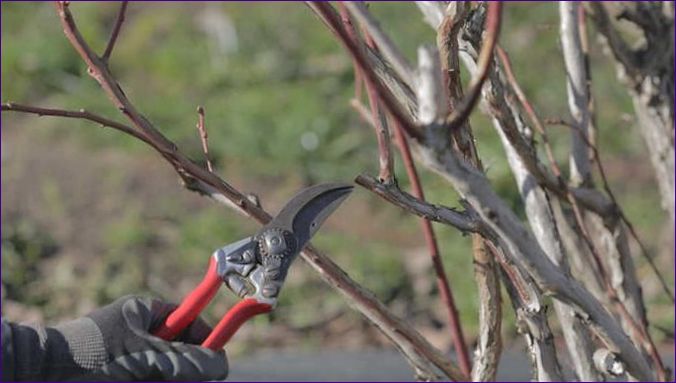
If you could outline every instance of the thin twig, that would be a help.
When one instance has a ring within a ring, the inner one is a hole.
[[[426,218],[421,218],[420,222],[434,268],[441,297],[448,314],[448,318],[455,349],[458,359],[459,364],[464,374],[471,377],[471,363],[461,324],[453,295],[441,257],[437,239],[431,222]],[[403,131],[398,122],[394,121],[393,124],[394,136],[403,160],[406,170],[408,178],[411,184],[412,194],[421,201],[425,201],[424,192],[412,156],[408,143]]]
[[[498,40],[500,30],[502,10],[502,6],[501,2],[497,1],[488,3],[486,23],[486,33],[477,62],[477,73],[472,79],[464,99],[457,106],[445,120],[445,124],[449,129],[454,130],[460,127],[469,116],[480,97],[482,87],[488,75],[489,70],[493,61],[493,52]]]
[[[383,32],[375,18],[371,14],[366,7],[364,3],[358,2],[348,1],[343,2],[350,12],[369,33],[374,39],[387,61],[392,64],[393,68],[402,80],[411,88],[415,87],[413,72],[413,68],[396,46],[391,40],[386,33]]]
[[[571,189],[566,187],[567,199],[571,204],[581,235],[592,255],[592,260],[601,277],[604,287],[609,298],[618,315],[620,315],[630,328],[633,334],[641,339],[641,342],[648,351],[657,366],[661,366],[661,360],[657,354],[652,340],[645,330],[645,326],[640,326],[628,311],[624,303],[619,300],[617,291],[609,279],[609,274],[595,245],[594,245],[584,219],[582,211],[577,203],[577,199],[571,194]],[[508,79],[518,98],[526,110],[534,125],[542,137],[550,161],[550,165],[554,174],[558,178],[560,183],[564,184],[561,170],[553,155],[553,151],[549,145],[544,128],[531,105],[521,90],[519,85],[515,78],[508,58],[504,50],[498,49],[498,56],[500,57]],[[618,204],[614,204],[616,210]]]
[[[382,182],[389,183],[395,182],[395,177],[393,169],[393,160],[390,139],[390,134],[385,115],[381,107],[372,82],[367,79],[365,82],[367,94],[377,140],[379,157],[379,178]],[[338,4],[342,22],[345,29],[354,43],[360,46],[362,45],[352,23],[351,23],[349,14],[343,2],[339,2]],[[354,71],[355,73],[355,82],[359,80],[362,76],[358,65],[353,58]],[[366,36],[369,47],[374,48],[373,42],[367,34]],[[356,84],[355,88],[359,87]]]
[[[140,134],[134,129],[128,126],[82,109],[75,111],[50,108],[44,108],[20,104],[12,102],[1,103],[1,111],[13,111],[34,114],[41,116],[54,116],[87,120],[97,123],[104,127],[114,128],[132,136],[148,144],[152,144],[144,135]]]
[[[472,235],[472,250],[474,278],[477,286],[479,302],[479,332],[477,336],[471,377],[473,381],[494,381],[496,376],[502,350],[501,329],[502,304],[501,299],[498,265],[492,256],[485,238],[476,233]],[[449,106],[443,106],[443,110],[454,110],[464,98],[460,73],[458,45],[458,36],[470,5],[462,2],[451,2],[446,8],[440,3],[429,2],[427,6],[419,2],[415,4],[427,15],[426,19],[433,24],[437,34],[437,47],[439,54],[432,57],[432,62],[441,64],[441,77],[445,84],[446,95],[440,90],[437,97],[441,103],[447,100]],[[469,118],[460,127],[451,132],[453,141],[457,149],[468,162],[478,170],[483,172],[483,167],[478,155]],[[421,84],[419,84],[421,90],[426,76],[423,76],[423,60],[428,56],[423,49],[419,49],[419,67]],[[439,87],[438,74],[427,81]],[[438,23],[434,22],[435,19],[439,19]]]
[[[629,230],[632,236],[639,246],[642,255],[649,265],[651,269],[657,277],[665,293],[673,303],[676,303],[674,294],[670,289],[665,277],[659,269],[650,255],[648,249],[638,235],[634,226],[628,218],[619,204],[610,186],[598,149],[594,144],[581,134],[576,126],[570,122],[560,119],[547,118],[543,120],[546,124],[563,126],[580,135],[582,139],[592,152],[593,158],[597,165],[602,185],[606,193],[616,206],[622,220]]]
[[[354,109],[362,120],[370,126],[374,127],[376,123],[375,122],[370,112],[366,106],[362,102],[355,98],[354,98],[349,101],[350,106]]]
[[[337,4],[342,22],[347,32],[353,41],[359,42],[357,34],[351,19],[347,10],[343,2],[338,2]],[[362,95],[363,91],[363,86],[364,82],[363,77],[357,63],[352,58],[355,77],[354,84],[355,82],[355,92],[354,99],[361,100]]]
[[[211,172],[213,172],[212,164],[209,157],[208,142],[208,136],[207,131],[205,125],[205,111],[202,106],[198,106],[197,110],[198,116],[198,122],[196,126],[199,133],[203,151],[205,158],[208,170]]]
[[[104,52],[101,57],[104,61],[108,61],[113,50],[114,46],[116,42],[123,23],[125,19],[125,15],[128,4],[128,0],[124,0],[121,4],[112,32]]]
[[[343,27],[340,18],[330,4],[319,1],[309,1],[307,3],[310,7],[339,39],[339,40],[350,53],[359,67],[365,79],[372,82],[383,103],[391,114],[401,121],[406,121],[402,125],[408,135],[413,138],[419,140],[423,139],[422,133],[403,110],[401,106],[386,86],[381,82],[364,53],[356,43],[352,41],[349,35]]]

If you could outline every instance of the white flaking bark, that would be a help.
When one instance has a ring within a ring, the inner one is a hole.
[[[652,166],[654,170],[661,197],[662,207],[669,215],[673,231],[675,213],[674,164],[675,153],[674,146],[674,13],[673,2],[620,2],[615,5],[621,8],[627,19],[643,32],[644,39],[640,45],[632,49],[615,28],[603,3],[595,2],[588,2],[587,7],[603,42],[616,61],[617,78],[625,84],[631,97],[638,120],[638,127],[648,149]]]
[[[494,119],[493,122],[500,137],[526,209],[526,214],[531,228],[540,245],[551,260],[565,272],[568,272],[568,266],[548,196],[529,173],[501,129],[499,121]],[[597,374],[592,362],[593,346],[589,332],[580,319],[576,317],[574,309],[555,300],[554,306],[576,374],[581,381],[598,381],[601,377]]]
[[[590,151],[580,134],[588,137],[590,118],[589,102],[590,98],[588,92],[586,67],[580,37],[578,19],[579,2],[559,2],[560,24],[560,33],[566,74],[566,85],[570,112],[577,131],[571,132],[570,174],[570,183],[575,186],[589,185],[591,181],[591,170]]]
[[[581,134],[587,136],[591,119],[591,111],[589,107],[590,96],[587,81],[586,65],[579,32],[578,15],[580,2],[559,2],[560,20],[560,32],[564,62],[566,69],[566,79],[569,109],[576,128],[571,132],[572,138],[570,157],[570,182],[576,186],[583,185],[592,186],[591,171],[591,164],[589,160],[590,149]],[[619,218],[600,217],[593,212],[584,212],[584,220],[598,253],[604,254],[602,261],[608,274],[607,277],[612,287],[617,293],[618,297],[639,326],[645,326],[647,322],[640,288],[623,225]],[[640,345],[640,340],[626,322],[624,328],[636,343]]]

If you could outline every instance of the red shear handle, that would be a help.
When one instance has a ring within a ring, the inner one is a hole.
[[[255,315],[271,312],[273,307],[269,304],[259,302],[252,298],[247,298],[240,301],[228,311],[204,342],[202,343],[202,347],[208,348],[214,350],[220,350],[234,334],[242,324]]]
[[[153,335],[161,338],[165,340],[172,340],[184,329],[196,319],[204,308],[211,300],[217,292],[222,282],[216,271],[216,261],[211,257],[208,269],[203,279],[200,283],[181,303],[167,318],[164,323],[153,331]]]

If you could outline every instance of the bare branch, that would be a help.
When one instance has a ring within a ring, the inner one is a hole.
[[[435,233],[430,220],[422,217],[421,222],[423,232],[430,254],[442,300],[447,310],[449,321],[449,325],[460,367],[465,375],[470,376],[472,372],[467,346],[465,342],[464,335],[452,291],[448,280],[446,274]],[[411,186],[413,195],[423,203],[425,200],[424,192],[410,150],[408,143],[403,131],[396,120],[393,125],[394,127],[394,135],[402,157]]]
[[[405,122],[402,126],[410,137],[418,139],[422,139],[422,135],[420,131],[411,120],[409,116],[402,110],[398,102],[388,88],[384,85],[381,82],[363,51],[351,40],[348,34],[342,26],[339,17],[330,4],[317,1],[309,1],[308,4],[313,11],[320,16],[320,19],[326,23],[329,28],[338,38],[355,60],[366,79],[372,82],[382,102],[389,112],[397,119]]]
[[[637,118],[639,130],[646,144],[661,196],[662,207],[667,213],[673,229],[675,213],[674,196],[675,185],[674,158],[674,47],[673,42],[674,26],[673,3],[643,3],[635,5],[620,3],[616,5],[622,9],[620,16],[636,24],[646,39],[637,47],[632,50],[619,34],[610,18],[604,5],[589,1],[587,9],[610,52],[617,62],[617,78],[625,84],[632,100]]]
[[[536,163],[537,162],[532,150],[522,137],[522,133],[518,130],[510,116],[511,112],[505,109],[505,101],[498,101],[504,97],[502,87],[501,81],[497,77],[491,80],[491,88],[485,93],[490,106],[491,113],[509,129],[503,129],[512,144],[522,158],[528,158],[535,163],[528,166],[528,170],[533,174],[537,174],[542,175]],[[607,293],[611,295],[612,305],[623,319],[623,323],[628,325],[631,329],[630,333],[642,339],[640,343],[650,349],[650,338],[642,331],[640,326],[634,321],[623,304],[616,304],[619,302],[612,297],[617,297],[616,292],[608,282],[608,278],[602,278],[606,289]],[[581,225],[583,236],[587,241],[587,244],[592,252],[594,261],[599,271],[603,275],[608,275],[604,271],[601,258],[591,242],[589,233],[585,231],[584,226]],[[579,200],[576,195],[574,199],[568,194],[578,189],[569,189],[566,187],[556,187],[551,190],[561,192],[563,189],[568,196],[569,201]],[[580,209],[574,203],[573,206],[578,222],[583,222]],[[612,216],[612,210],[611,209],[601,216]],[[471,56],[466,54],[468,60],[471,64]],[[528,161],[524,162],[528,165]]]
[[[633,79],[637,73],[637,67],[635,55],[625,40],[621,37],[619,33],[615,28],[605,8],[604,4],[591,1],[586,4],[590,11],[589,13],[595,23],[598,30],[605,39],[610,48],[612,53],[617,61],[621,64],[624,71],[628,74],[628,78]]]
[[[389,126],[387,122],[387,118],[385,113],[382,109],[378,96],[371,81],[367,80],[366,83],[367,96],[369,103],[378,145],[379,159],[379,178],[382,182],[389,183],[395,182],[395,176],[393,168],[394,164],[391,147]],[[376,50],[375,44],[368,34],[365,34],[367,45],[372,49]],[[355,73],[361,73],[361,70],[355,65]]]
[[[477,61],[477,70],[471,81],[466,95],[462,102],[452,111],[451,115],[446,118],[445,124],[452,130],[458,129],[469,116],[480,97],[482,87],[488,75],[489,70],[493,60],[493,52],[497,42],[500,30],[502,10],[502,2],[489,2],[488,6],[486,22],[486,32],[479,57]]]
[[[435,47],[419,47],[418,52],[418,71],[416,93],[418,101],[418,122],[422,125],[429,125],[437,123],[446,113],[448,107],[444,91],[442,84],[437,81],[441,78],[441,70],[440,66],[439,53]]]
[[[198,116],[198,122],[196,126],[200,135],[200,139],[207,166],[207,169],[211,172],[213,172],[212,164],[209,157],[208,144],[208,136],[207,131],[205,125],[205,111],[202,106],[198,106],[197,110]]]
[[[387,185],[382,183],[370,176],[363,174],[354,178],[356,183],[379,196],[389,202],[411,213],[429,220],[446,224],[454,227],[464,233],[477,232],[484,232],[486,229],[482,223],[473,213],[466,212],[460,212],[452,208],[428,203],[417,198],[399,189],[397,185]]]
[[[651,269],[657,277],[665,293],[673,303],[675,302],[674,295],[669,286],[664,276],[655,263],[643,241],[639,237],[637,232],[630,220],[628,218],[619,204],[611,188],[608,180],[605,171],[597,146],[580,134],[576,126],[569,122],[561,119],[546,119],[545,122],[549,124],[563,126],[572,130],[574,134],[578,134],[583,142],[590,148],[594,161],[597,165],[604,190],[616,206],[623,222],[627,227],[631,235],[639,246],[641,250],[641,254],[648,263]]]
[[[433,135],[425,138],[431,142],[436,142],[442,144],[430,147],[421,144],[420,135],[413,142],[424,163],[450,181],[458,191],[475,209],[488,226],[493,229],[515,259],[533,278],[545,293],[549,293],[573,306],[582,315],[589,320],[605,341],[610,343],[615,349],[620,350],[631,372],[640,379],[649,379],[652,373],[642,356],[623,332],[615,320],[600,306],[598,301],[578,283],[561,273],[547,258],[529,232],[525,229],[516,216],[494,192],[485,176],[470,168],[453,154],[440,138]],[[409,119],[397,112],[392,112],[393,117],[400,123],[407,133],[417,131]],[[357,57],[360,53],[343,32],[337,34],[353,56]],[[312,3],[313,7],[318,10],[324,19],[329,21],[336,17],[320,3]],[[336,31],[339,24],[331,21],[331,29]],[[393,105],[386,102],[385,105],[388,109]],[[365,59],[359,65],[366,67]],[[426,134],[432,134],[429,129]],[[385,89],[378,89],[379,93]]]
[[[503,281],[515,312],[517,321],[517,329],[524,337],[531,361],[534,381],[559,381],[563,380],[552,333],[547,320],[547,308],[542,301],[542,292],[537,287],[535,282],[516,265],[505,254],[507,250],[487,241],[486,245],[493,256],[501,266]]]
[[[123,23],[125,19],[125,15],[128,4],[128,0],[124,0],[121,4],[112,32],[104,52],[101,57],[103,61],[108,61],[112,52],[120,31]]]
[[[479,304],[479,331],[474,352],[474,361],[472,371],[472,381],[495,381],[502,350],[501,328],[502,322],[502,302],[498,272],[498,265],[486,244],[488,240],[481,236],[474,234],[472,239],[474,270],[474,277],[477,285]]]
[[[479,297],[479,332],[476,344],[472,377],[473,381],[494,381],[496,375],[502,349],[501,338],[501,300],[498,275],[498,266],[490,252],[487,239],[478,234],[472,234],[472,243],[473,269]],[[433,70],[434,76],[429,82],[439,85],[439,77],[446,85],[446,93],[440,91],[438,101],[448,101],[448,106],[452,111],[464,100],[458,55],[458,34],[462,28],[469,6],[462,2],[453,2],[448,4],[444,13],[440,2],[430,6],[437,9],[441,20],[437,28],[437,47],[441,57],[434,60],[441,63],[441,74]],[[483,167],[479,158],[469,119],[466,119],[459,128],[451,131],[451,135],[454,145],[464,158],[477,169],[483,171]],[[424,71],[420,68],[421,81]],[[438,107],[438,110],[446,110],[446,107]],[[415,3],[422,9],[420,3]]]
[[[587,135],[590,120],[589,99],[586,68],[579,34],[578,11],[579,3],[560,2],[561,28],[560,32],[563,48],[563,54],[566,67],[569,107],[577,130],[572,133],[571,160],[571,180],[575,185],[584,184],[591,184],[591,168],[588,154]],[[608,225],[592,216],[587,218],[592,228],[600,234],[594,237],[608,237],[601,242],[605,244],[615,242],[615,246],[608,249],[605,259],[608,265],[607,272],[598,260],[599,270],[610,290],[609,295],[619,298],[620,312],[628,312],[632,318],[622,318],[626,321],[633,337],[647,349],[657,369],[658,379],[663,380],[667,377],[662,362],[647,331],[645,310],[640,287],[626,241],[626,235],[619,224],[615,229],[603,227]],[[584,223],[580,222],[581,228],[585,232]],[[592,252],[596,256],[594,248]]]
[[[444,3],[437,1],[416,1],[415,4],[423,15],[426,22],[435,30],[439,27],[442,22],[444,18]]]
[[[572,134],[572,142],[570,156],[570,181],[573,186],[588,185],[592,184],[591,166],[587,148],[580,136],[587,137],[591,120],[589,105],[590,100],[589,89],[587,82],[587,70],[580,35],[578,19],[580,3],[576,2],[560,2],[559,6],[560,20],[560,33],[564,60],[566,71],[566,84],[569,108],[575,124],[581,134]]]
[[[550,200],[545,190],[538,186],[533,177],[528,171],[499,126],[496,126],[506,152],[506,155],[526,209],[526,214],[535,237],[547,256],[564,272],[568,274],[568,266],[552,209],[550,204]],[[555,300],[554,307],[564,335],[569,353],[579,379],[583,381],[596,381],[600,379],[591,362],[593,350],[589,332],[584,323],[577,317],[573,308]],[[500,125],[496,119],[493,124]]]
[[[415,83],[413,73],[413,68],[389,37],[380,27],[378,22],[370,13],[363,2],[359,2],[348,1],[343,2],[349,11],[368,32],[374,39],[385,58],[392,66],[401,79],[410,87],[414,87]]]
[[[10,102],[2,103],[1,111],[13,111],[34,114],[41,116],[53,116],[86,120],[94,122],[104,127],[108,127],[119,130],[136,138],[148,144],[152,143],[143,135],[139,133],[134,129],[128,126],[98,115],[89,112],[84,109],[75,111],[51,108],[45,108],[37,107]]]

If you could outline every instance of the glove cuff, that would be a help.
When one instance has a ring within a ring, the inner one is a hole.
[[[92,372],[97,370],[104,366],[108,358],[103,336],[99,328],[93,320],[87,317],[84,317],[79,319],[67,322],[54,328],[62,334],[67,344],[69,353],[72,357],[75,364],[88,372]]]

